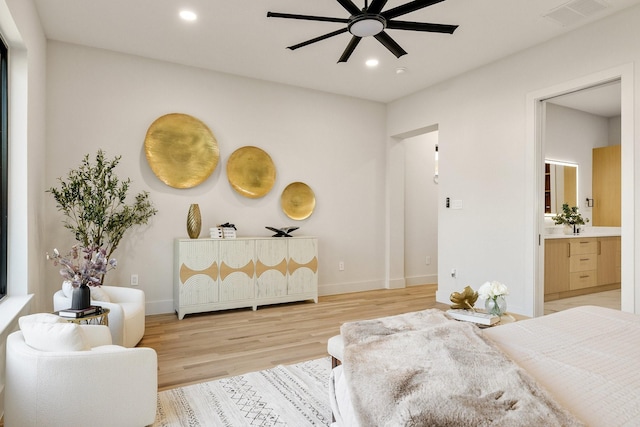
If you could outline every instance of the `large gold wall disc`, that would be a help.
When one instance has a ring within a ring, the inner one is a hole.
[[[250,198],[258,198],[264,196],[271,190],[275,183],[276,175],[276,168],[271,158],[266,152],[259,148],[252,146],[246,146],[238,149],[232,153],[227,162],[227,175],[229,182],[234,190],[243,196]]]
[[[218,144],[211,130],[201,121],[194,117],[185,114],[171,113],[160,117],[153,122],[147,132],[145,139],[145,151],[148,163],[156,176],[164,183],[175,188],[189,188],[197,186],[207,179],[214,172],[219,160],[219,151]]]
[[[314,193],[309,186],[301,182],[295,182],[288,185],[283,191],[281,197],[281,204],[283,212],[290,218],[296,220],[302,220],[308,218],[313,212],[316,202]]]

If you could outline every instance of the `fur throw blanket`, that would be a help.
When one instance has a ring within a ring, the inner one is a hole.
[[[432,309],[408,314],[344,324],[341,329],[345,345],[343,368],[346,376],[353,407],[361,426],[503,426],[507,427],[554,426],[584,426],[559,405],[525,372],[503,354],[494,344],[483,338],[479,329],[473,324],[452,320],[443,311]]]

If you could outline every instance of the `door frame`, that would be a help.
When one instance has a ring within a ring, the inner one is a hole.
[[[527,179],[526,188],[527,194],[526,219],[527,259],[532,261],[527,263],[527,277],[533,277],[533,284],[526,291],[527,301],[532,301],[531,310],[536,317],[544,314],[544,206],[542,195],[544,190],[544,113],[544,100],[620,79],[621,87],[621,122],[622,166],[622,219],[621,236],[622,253],[621,310],[636,313],[635,294],[635,208],[634,185],[634,84],[633,63],[627,64],[529,93],[526,98],[526,157]]]

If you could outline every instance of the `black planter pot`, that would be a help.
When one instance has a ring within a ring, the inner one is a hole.
[[[88,308],[90,305],[91,296],[89,287],[86,285],[81,285],[81,286],[74,288],[72,294],[72,304],[71,309],[78,310]]]

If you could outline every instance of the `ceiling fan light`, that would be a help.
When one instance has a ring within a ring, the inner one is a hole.
[[[188,21],[194,21],[197,19],[197,15],[193,11],[187,10],[181,10],[179,13],[179,15],[183,20]]]
[[[384,18],[378,15],[360,15],[349,23],[348,29],[351,34],[358,37],[364,37],[377,35],[383,31],[385,27]]]

